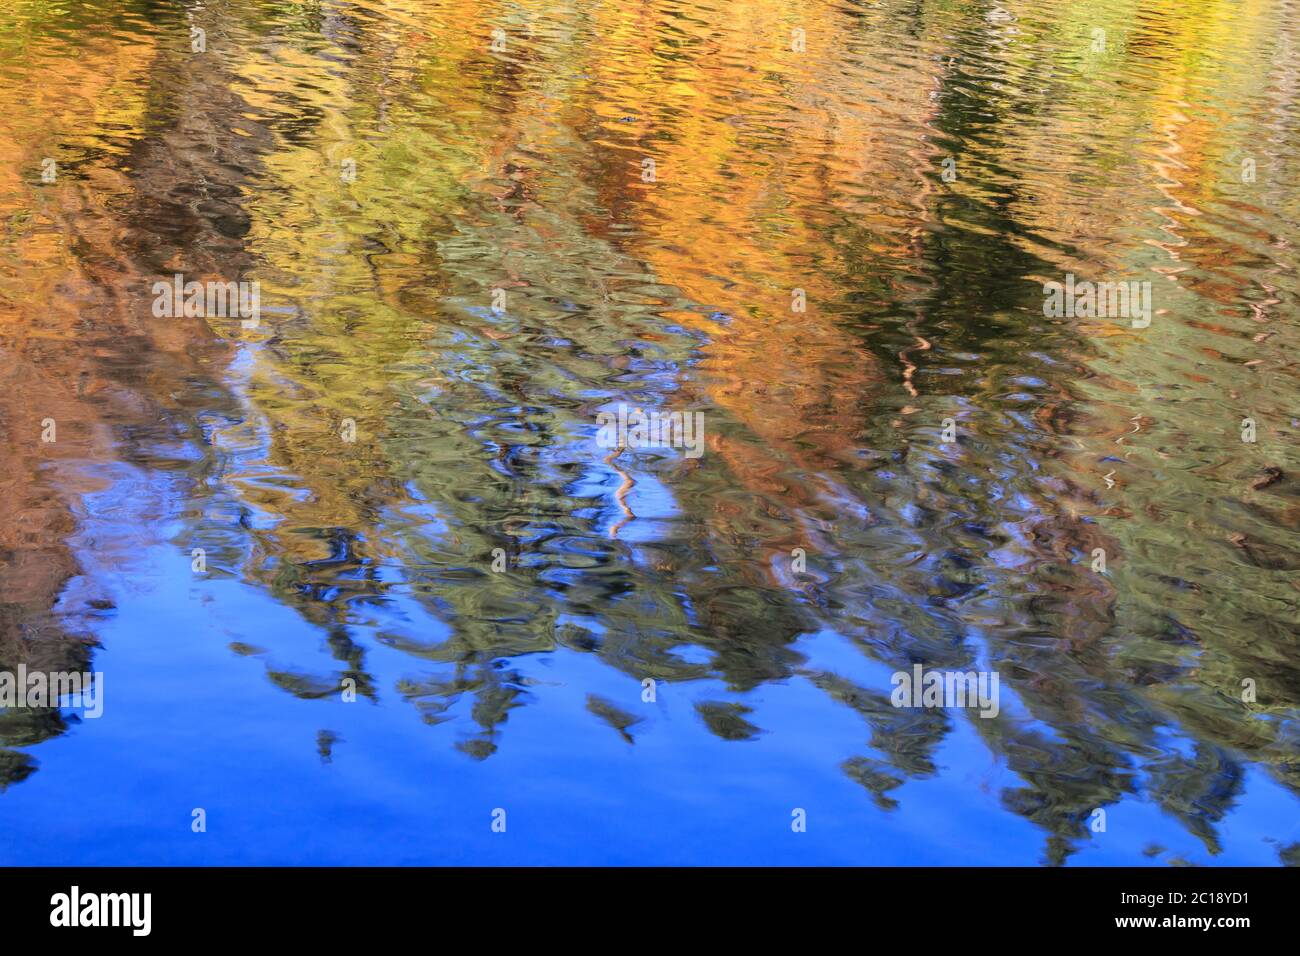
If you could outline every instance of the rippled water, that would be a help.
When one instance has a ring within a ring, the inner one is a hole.
[[[70,707],[0,709],[0,863],[1294,863],[1300,860],[1300,377],[1296,374],[1300,5],[1294,0],[863,2],[136,2],[0,2],[0,669],[99,671],[104,716],[80,721]],[[892,674],[914,667],[998,673],[1000,712],[892,706]],[[597,416],[618,407],[703,414],[703,453],[602,445]],[[262,316],[154,317],[154,283],[173,277],[259,283]],[[1152,322],[1045,315],[1045,282],[1150,282]]]

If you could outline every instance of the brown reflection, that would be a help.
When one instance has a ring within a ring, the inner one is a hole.
[[[197,278],[239,276],[248,266],[235,197],[259,149],[257,137],[236,136],[227,121],[239,104],[222,89],[221,70],[185,71],[171,36],[161,43],[149,34],[126,46],[88,35],[84,43],[38,63],[40,83],[6,74],[6,80],[34,93],[28,111],[0,124],[0,149],[8,158],[0,185],[0,213],[10,225],[11,256],[0,276],[0,425],[6,445],[0,472],[0,670],[80,671],[90,668],[93,642],[84,618],[113,603],[102,595],[103,583],[78,579],[82,569],[69,544],[84,494],[107,487],[102,463],[118,460],[149,466],[156,447],[189,428],[188,412],[211,401],[227,350],[201,319],[154,320],[151,283],[175,271]],[[0,742],[27,746],[66,729],[59,712],[14,712],[0,716]],[[141,540],[102,542],[99,558],[110,566],[132,552]],[[6,780],[22,779],[35,765],[31,757],[5,752]],[[45,153],[57,162],[55,182],[40,181]],[[94,131],[60,141],[48,131]]]

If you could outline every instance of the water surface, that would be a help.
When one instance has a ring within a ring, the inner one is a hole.
[[[1300,6],[1292,0],[897,2],[226,0],[210,3],[0,1],[0,667],[101,672],[104,716],[80,721],[70,707],[0,709],[0,863],[1262,864],[1300,861],[1300,383],[1296,359]],[[891,675],[917,665],[1000,675],[1000,713],[893,707]],[[703,413],[704,451],[601,447],[597,415],[618,406]],[[1151,283],[1153,321],[1046,316],[1043,285],[1066,278]],[[174,276],[259,283],[262,317],[155,317],[153,283]]]

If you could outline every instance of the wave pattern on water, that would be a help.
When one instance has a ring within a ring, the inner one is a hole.
[[[0,665],[68,669],[162,653],[203,667],[210,650],[148,623],[154,551],[205,555],[176,619],[223,630],[230,660],[262,662],[275,702],[245,667],[233,693],[258,697],[264,735],[297,723],[300,705],[330,710],[313,745],[338,765],[354,739],[377,739],[370,769],[400,803],[422,741],[459,751],[451,774],[548,753],[545,733],[512,741],[512,715],[540,707],[579,759],[552,767],[556,789],[592,801],[610,737],[674,773],[751,745],[767,769],[797,760],[806,785],[859,827],[907,840],[937,803],[965,821],[1019,818],[1005,860],[1061,863],[1099,843],[1095,810],[1153,807],[1177,826],[1113,832],[1109,860],[1296,862],[1300,765],[1300,479],[1297,475],[1296,85],[1300,6],[1287,0],[940,4],[342,0],[160,4],[0,2],[0,218],[0,489]],[[889,674],[917,665],[1001,675],[1001,714],[893,707]],[[242,330],[238,318],[153,318],[151,286],[173,276],[260,283],[261,325]],[[0,812],[49,771],[38,745],[70,731],[61,711],[0,710]],[[617,407],[703,412],[705,453],[599,446],[598,414]],[[1151,283],[1152,324],[1045,315],[1044,284],[1065,278]],[[692,720],[671,721],[641,699],[644,679],[688,704]],[[381,709],[378,728],[337,702],[347,688]],[[753,801],[766,797],[761,773],[745,786],[717,773]],[[44,418],[60,423],[56,444],[38,440]],[[414,742],[398,730],[414,719],[431,726]],[[224,732],[178,715],[184,733]],[[306,627],[267,624],[286,608]],[[900,841],[879,862],[907,861]]]

